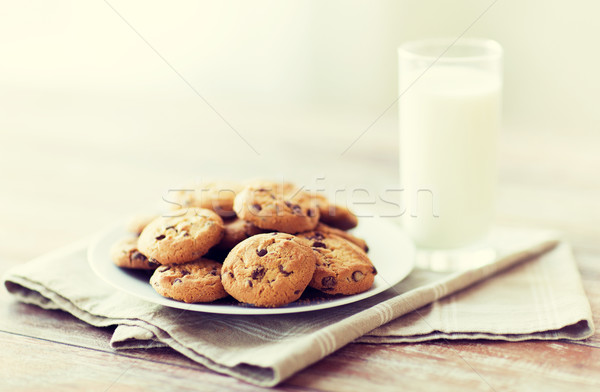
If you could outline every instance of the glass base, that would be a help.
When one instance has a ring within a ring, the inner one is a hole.
[[[417,249],[416,260],[416,266],[420,268],[427,269],[438,272],[444,272],[461,271],[479,267],[494,261],[498,255],[496,250],[489,244],[483,243],[467,247],[454,249]]]

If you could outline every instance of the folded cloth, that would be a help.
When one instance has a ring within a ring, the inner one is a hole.
[[[406,279],[391,289],[365,300],[331,309],[295,314],[260,316],[222,315],[184,311],[146,302],[114,289],[95,276],[86,262],[85,245],[57,251],[13,268],[4,278],[5,286],[18,300],[50,309],[61,309],[90,324],[101,327],[117,325],[110,343],[116,349],[155,347],[165,345],[212,369],[261,386],[272,386],[352,341],[379,343],[420,341],[434,339],[490,339],[513,340],[536,339],[585,339],[594,333],[591,311],[569,245],[544,232],[507,230],[492,239],[498,258],[483,266],[453,273],[439,273],[417,269]],[[503,271],[507,271],[482,284],[484,279]]]

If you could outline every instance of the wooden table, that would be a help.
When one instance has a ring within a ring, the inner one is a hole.
[[[197,99],[187,96],[175,101],[132,94],[124,96],[6,89],[0,96],[5,115],[0,118],[0,159],[3,169],[0,197],[0,273],[47,251],[85,237],[129,213],[153,208],[167,187],[193,176],[276,177],[283,175],[301,182],[323,176],[328,187],[363,185],[374,192],[395,182],[398,156],[395,113],[388,113],[344,155],[339,155],[376,117],[374,112],[358,113],[278,108],[269,105],[215,102],[216,107],[261,155],[257,155]],[[282,390],[495,390],[596,390],[600,385],[600,333],[585,341],[531,342],[514,343],[483,341],[438,341],[416,344],[350,344],[279,385]],[[252,385],[209,371],[166,348],[115,352],[108,345],[112,330],[93,328],[60,311],[49,311],[17,302],[2,288],[0,294],[0,390],[20,391],[45,390],[101,391],[138,390],[257,390]],[[503,133],[500,148],[500,182],[498,222],[561,229],[574,247],[575,255],[594,314],[596,325],[600,325],[600,153],[600,136],[596,133],[557,132],[512,126]]]

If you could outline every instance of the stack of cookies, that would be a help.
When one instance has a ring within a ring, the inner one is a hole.
[[[128,268],[154,270],[150,280],[152,287],[163,296],[188,303],[211,302],[230,295],[238,301],[260,307],[277,307],[286,305],[299,299],[306,288],[311,287],[328,294],[352,295],[368,290],[372,285],[377,272],[366,253],[368,249],[365,241],[345,231],[357,226],[358,220],[347,208],[330,203],[326,197],[305,192],[293,184],[260,180],[248,182],[244,185],[225,182],[200,183],[192,190],[178,191],[171,202],[173,211],[162,216],[139,217],[128,224],[128,230],[138,236],[121,240],[111,248],[111,257],[117,266]]]

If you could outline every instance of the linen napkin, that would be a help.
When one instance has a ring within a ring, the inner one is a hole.
[[[61,309],[94,326],[117,325],[110,343],[116,349],[155,347],[165,345],[214,370],[262,386],[272,386],[352,341],[379,343],[420,341],[434,339],[477,339],[481,338],[511,340],[538,339],[585,339],[594,333],[591,311],[569,246],[547,232],[525,230],[504,230],[491,239],[498,256],[496,260],[483,266],[453,273],[439,273],[417,269],[406,279],[391,289],[365,300],[331,309],[296,314],[257,316],[220,315],[185,311],[152,304],[115,290],[96,277],[88,266],[85,246],[79,245],[57,251],[16,267],[7,273],[4,279],[6,287],[18,300],[50,309]],[[510,270],[482,283],[476,284],[506,269]]]

